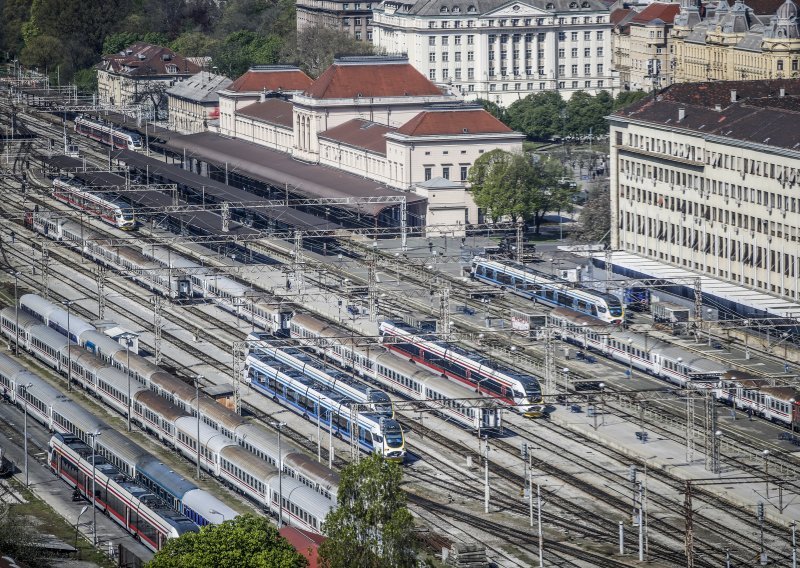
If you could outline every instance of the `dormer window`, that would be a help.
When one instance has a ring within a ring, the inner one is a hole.
[[[448,9],[446,6],[442,6],[440,9],[440,13],[448,13],[449,10]]]
[[[576,2],[572,2],[569,4],[569,8],[572,9],[576,9],[578,8],[578,4]]]
[[[476,13],[477,11],[475,7],[476,6],[470,5],[467,10],[468,13]]]
[[[547,3],[546,5],[546,9],[549,10],[553,10],[554,8],[554,4],[552,3]]]
[[[456,6],[455,5],[452,9],[452,13],[460,13],[460,7]]]
[[[582,8],[589,8],[590,6],[589,2],[584,1],[581,5]]]

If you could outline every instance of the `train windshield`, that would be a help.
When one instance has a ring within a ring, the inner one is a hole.
[[[131,134],[132,146],[135,148],[142,148],[142,141],[141,136],[133,134]]]
[[[396,425],[391,426],[387,426],[384,431],[387,447],[394,448],[401,447],[403,443],[402,431],[400,427]]]
[[[610,316],[618,317],[622,315],[622,306],[619,300],[613,301],[615,300],[607,300]]]

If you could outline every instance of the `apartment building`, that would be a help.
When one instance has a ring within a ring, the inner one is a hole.
[[[610,119],[611,171],[612,247],[792,300],[800,298],[800,144],[797,134],[800,123],[800,79],[674,84],[662,91],[656,100],[649,97],[615,113]]]

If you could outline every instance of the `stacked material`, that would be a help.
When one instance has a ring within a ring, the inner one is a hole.
[[[489,564],[487,558],[485,545],[477,543],[454,543],[450,548],[447,560],[446,565],[453,568],[488,568]]]

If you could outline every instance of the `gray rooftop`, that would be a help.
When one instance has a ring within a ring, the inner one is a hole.
[[[192,76],[185,80],[176,82],[167,92],[169,95],[199,103],[207,103],[216,102],[220,99],[216,91],[224,89],[234,82],[226,77],[206,72],[201,72]]]

